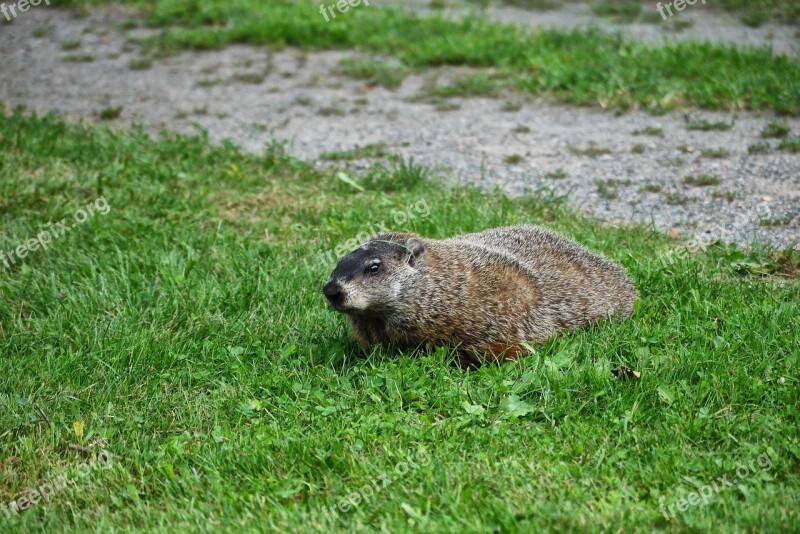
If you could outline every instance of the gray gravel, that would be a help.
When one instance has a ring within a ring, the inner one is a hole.
[[[37,9],[0,28],[0,47],[6,52],[0,79],[0,97],[10,108],[22,103],[39,112],[58,110],[70,117],[97,120],[101,109],[123,105],[119,126],[138,121],[155,133],[162,128],[193,132],[196,124],[208,130],[213,140],[230,139],[248,150],[259,151],[272,139],[287,140],[294,155],[315,162],[320,154],[384,141],[392,151],[439,170],[444,177],[500,188],[511,194],[548,189],[565,196],[568,202],[584,214],[615,223],[643,222],[684,237],[720,238],[745,245],[753,239],[782,246],[796,246],[800,238],[800,155],[774,150],[777,140],[770,140],[772,148],[767,154],[748,155],[748,146],[760,141],[759,132],[772,116],[684,111],[658,117],[635,111],[619,116],[598,108],[580,108],[509,93],[498,99],[476,98],[451,100],[460,108],[441,112],[433,104],[410,101],[422,89],[464,72],[450,67],[408,77],[397,91],[378,88],[336,74],[337,62],[356,53],[339,51],[308,54],[292,49],[276,52],[263,48],[235,46],[216,52],[186,54],[154,62],[150,68],[135,71],[128,65],[139,53],[114,26],[128,16],[118,10],[96,12],[81,20],[60,9]],[[685,114],[714,121],[735,122],[730,131],[687,131]],[[702,174],[718,176],[720,184],[702,187],[682,184],[683,177]],[[661,127],[664,136],[633,135],[644,127]],[[724,149],[730,154],[722,158],[704,157],[702,149]],[[61,44],[80,39],[80,47],[65,52]],[[370,160],[352,161],[354,169],[368,168]],[[793,133],[800,134],[800,119],[789,120]],[[65,61],[69,56],[91,56],[88,62]],[[34,29],[48,27],[43,37],[33,38]],[[582,152],[592,147],[608,154],[588,155]],[[506,112],[508,101],[520,109]],[[531,131],[519,133],[520,124]]]

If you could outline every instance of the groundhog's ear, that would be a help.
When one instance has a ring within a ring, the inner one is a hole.
[[[422,242],[418,239],[414,238],[409,238],[404,242],[405,247],[408,251],[409,255],[408,261],[409,265],[414,266],[417,262],[422,256],[424,252],[424,246]]]

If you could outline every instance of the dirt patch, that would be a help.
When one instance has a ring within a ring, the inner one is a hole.
[[[0,82],[0,97],[10,108],[22,103],[39,112],[55,110],[75,118],[85,117],[110,124],[143,123],[152,133],[164,128],[187,132],[206,128],[214,141],[229,139],[248,150],[259,151],[273,139],[289,141],[292,154],[309,161],[318,161],[321,154],[351,151],[346,159],[319,161],[319,165],[347,165],[360,170],[372,164],[376,146],[440,170],[446,177],[499,188],[513,195],[542,189],[553,191],[585,214],[612,222],[644,222],[680,237],[693,236],[745,243],[754,238],[787,247],[800,241],[800,153],[779,149],[780,139],[760,139],[760,133],[772,117],[746,113],[735,114],[682,111],[658,117],[635,111],[618,116],[598,108],[576,108],[503,91],[494,97],[419,99],[420,93],[446,79],[457,79],[461,71],[449,68],[409,75],[395,91],[341,75],[340,61],[358,54],[338,51],[317,53],[239,46],[209,53],[187,53],[154,62],[142,57],[118,25],[130,16],[118,10],[94,12],[87,18],[76,18],[64,10],[37,9],[0,28],[0,45],[6,52]],[[794,135],[800,134],[800,120],[790,119],[785,124]]]

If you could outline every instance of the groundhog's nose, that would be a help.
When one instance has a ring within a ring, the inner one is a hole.
[[[343,292],[342,294],[341,288],[335,281],[331,280],[324,286],[323,291],[324,294],[331,304],[336,305],[340,303],[343,297]]]

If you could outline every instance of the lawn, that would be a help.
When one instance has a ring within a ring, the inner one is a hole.
[[[168,134],[153,140],[137,129],[117,131],[7,111],[0,119],[0,250],[8,253],[24,243],[26,256],[0,266],[0,525],[3,532],[103,531],[262,530],[502,531],[652,529],[797,530],[800,526],[800,437],[797,432],[800,311],[797,255],[758,248],[747,254],[717,244],[695,254],[681,253],[681,244],[640,227],[613,227],[581,219],[544,192],[514,199],[470,189],[451,189],[411,162],[398,160],[356,176],[319,170],[285,156],[278,145],[255,157],[229,144],[214,147],[206,138]],[[518,362],[467,372],[451,365],[452,353],[360,354],[342,317],[327,309],[320,289],[334,265],[319,259],[357,235],[411,210],[403,228],[436,237],[521,222],[547,225],[624,264],[642,292],[634,317],[624,323],[607,323],[555,339]],[[44,232],[53,234],[46,250],[27,241]],[[8,506],[12,501],[30,508],[17,514]],[[50,502],[33,502],[43,486]],[[69,225],[63,236],[57,231],[62,218]]]

